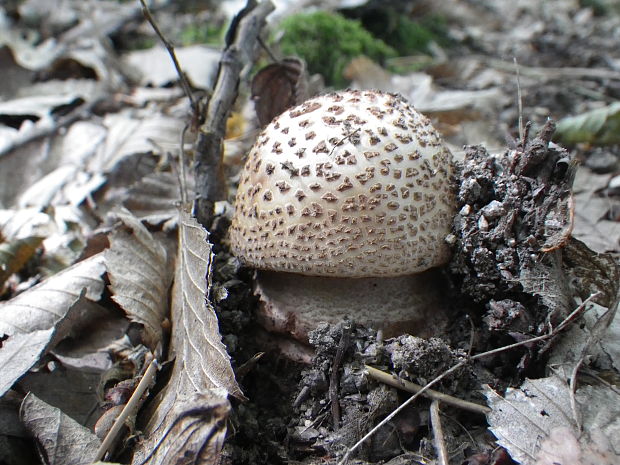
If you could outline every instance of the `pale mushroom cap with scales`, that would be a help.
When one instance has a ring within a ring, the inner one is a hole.
[[[251,151],[241,176],[236,199],[236,208],[230,231],[231,249],[247,265],[257,268],[319,276],[364,277],[398,276],[419,272],[445,263],[449,257],[449,250],[444,238],[449,234],[456,203],[451,180],[453,168],[452,156],[427,118],[416,111],[399,95],[373,91],[347,90],[313,98],[275,118],[259,136]]]

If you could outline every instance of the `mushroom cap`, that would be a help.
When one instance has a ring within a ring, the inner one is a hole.
[[[452,181],[453,165],[452,156],[427,118],[416,111],[399,95],[375,91],[346,90],[312,98],[275,118],[262,132],[252,148],[240,178],[230,236],[231,250],[244,263],[255,268],[320,276],[363,277],[400,276],[419,272],[447,262],[450,250],[444,239],[449,234],[456,204]]]

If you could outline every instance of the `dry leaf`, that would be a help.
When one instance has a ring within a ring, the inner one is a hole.
[[[153,442],[152,437],[147,440],[148,447],[139,446],[132,463],[136,464],[165,464],[178,463],[181,459],[185,463],[198,463],[208,465],[216,465],[220,463],[218,459],[225,440],[227,419],[230,412],[230,404],[227,398],[228,394],[225,389],[210,389],[201,393],[197,393],[186,399],[176,401],[165,418],[165,423],[155,432],[158,436],[163,432],[163,436],[159,441]]]
[[[167,255],[164,246],[129,212],[124,210],[116,213],[116,218],[122,222],[122,226],[114,230],[110,237],[111,247],[105,252],[106,266],[111,284],[112,297],[126,312],[130,320],[142,324],[145,330],[145,344],[154,351],[161,340],[162,332],[162,322],[168,313],[168,296],[172,275],[167,262]]]
[[[564,118],[558,122],[556,130],[556,135],[564,144],[571,144],[585,142],[597,145],[610,145],[620,143],[620,102],[615,102],[605,107],[596,109],[587,112],[580,115]]]
[[[123,205],[139,218],[153,225],[158,225],[164,222],[169,223],[176,223],[178,216],[178,204],[180,200],[180,196],[178,179],[174,174],[166,172],[159,172],[146,176],[130,188],[125,197]],[[187,198],[193,198],[193,192],[189,192]]]
[[[254,76],[251,86],[252,99],[255,103],[255,108],[260,126],[266,126],[274,117],[279,115],[289,108],[302,102],[308,97],[307,90],[307,77],[305,73],[305,63],[297,57],[290,57],[264,67]]]
[[[14,383],[29,370],[47,348],[57,323],[65,316],[78,300],[82,292],[92,300],[99,300],[104,284],[100,276],[104,273],[103,255],[96,255],[61,272],[6,302],[0,303],[0,335],[8,336],[0,349],[0,371],[3,375],[0,379],[0,397],[4,394]]]
[[[173,332],[171,349],[175,355],[175,364],[171,378],[144,431],[146,439],[140,443],[134,456],[133,463],[163,464],[172,462],[179,456],[199,462],[204,450],[219,450],[225,429],[225,421],[230,407],[225,393],[244,398],[235,379],[228,354],[221,340],[217,318],[208,298],[211,281],[211,270],[212,254],[206,231],[185,211],[180,216],[179,243],[172,307]],[[212,458],[218,454],[209,454]]]
[[[562,250],[564,266],[572,278],[571,282],[578,296],[584,300],[596,292],[601,292],[600,296],[593,300],[599,304],[608,308],[612,306],[617,298],[620,285],[620,269],[615,258],[610,254],[600,254],[592,251],[586,244],[572,237]]]
[[[43,238],[35,236],[16,240],[12,242],[0,244],[0,292],[2,290],[4,283],[9,276],[22,268],[32,256],[41,243]]]
[[[573,461],[559,463],[588,465],[593,462],[579,460],[583,452],[587,453],[594,439],[589,433],[596,430],[598,435],[602,434],[608,444],[610,440],[617,443],[620,437],[617,433],[620,423],[618,419],[618,403],[614,401],[616,394],[604,387],[591,387],[598,392],[610,391],[608,396],[603,395],[597,399],[593,398],[591,391],[578,390],[577,395],[580,411],[588,413],[583,419],[584,433],[580,435],[576,427],[576,423],[572,416],[570,401],[570,391],[568,385],[557,376],[535,380],[526,380],[519,389],[509,388],[503,398],[487,386],[484,393],[492,410],[487,416],[491,430],[497,438],[497,443],[506,448],[513,458],[524,465],[534,464],[544,451],[541,444],[549,444],[544,442],[555,437],[559,428],[570,432],[579,439],[578,449],[572,457]],[[598,412],[607,413],[614,404],[614,413],[605,415],[611,420],[603,422],[596,421]],[[618,463],[620,456],[615,455],[615,460],[606,463]],[[605,452],[613,455],[613,448]]]
[[[36,439],[43,454],[42,461],[49,465],[79,465],[91,463],[100,444],[99,439],[91,432],[56,408],[49,405],[32,394],[28,394],[23,400],[20,410],[20,418],[30,432]]]

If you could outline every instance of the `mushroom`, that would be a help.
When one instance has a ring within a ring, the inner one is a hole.
[[[409,332],[423,336],[435,331],[447,321],[440,287],[436,270],[426,271],[448,262],[450,253],[446,238],[450,231],[456,203],[452,180],[453,170],[452,156],[427,118],[416,111],[399,95],[372,90],[347,90],[312,98],[275,118],[263,131],[252,148],[240,178],[233,220],[229,231],[231,250],[246,265],[258,269],[256,287],[262,301],[259,316],[264,327],[307,341],[307,333],[321,321],[336,322],[346,317],[384,331],[386,336]]]

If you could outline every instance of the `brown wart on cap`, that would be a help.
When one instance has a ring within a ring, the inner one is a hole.
[[[427,118],[416,111],[400,96],[376,91],[359,91],[351,90],[329,94],[311,99],[275,118],[260,135],[252,149],[241,177],[236,199],[236,210],[230,230],[231,247],[234,254],[247,265],[263,270],[319,277],[346,278],[381,278],[407,276],[444,264],[449,259],[449,248],[444,239],[449,233],[456,204],[451,179],[453,172],[452,156]],[[312,325],[300,310],[285,317],[289,333],[303,333]],[[362,318],[363,322],[388,327],[393,323],[375,308]],[[395,319],[409,320],[408,308],[396,308]],[[272,301],[264,287],[259,283],[264,300]],[[355,306],[344,312],[356,320]],[[360,281],[352,280],[349,285],[359,289]],[[312,320],[331,319],[320,315],[312,315]],[[400,284],[411,288],[410,279]],[[346,286],[340,283],[335,287],[342,290]]]

